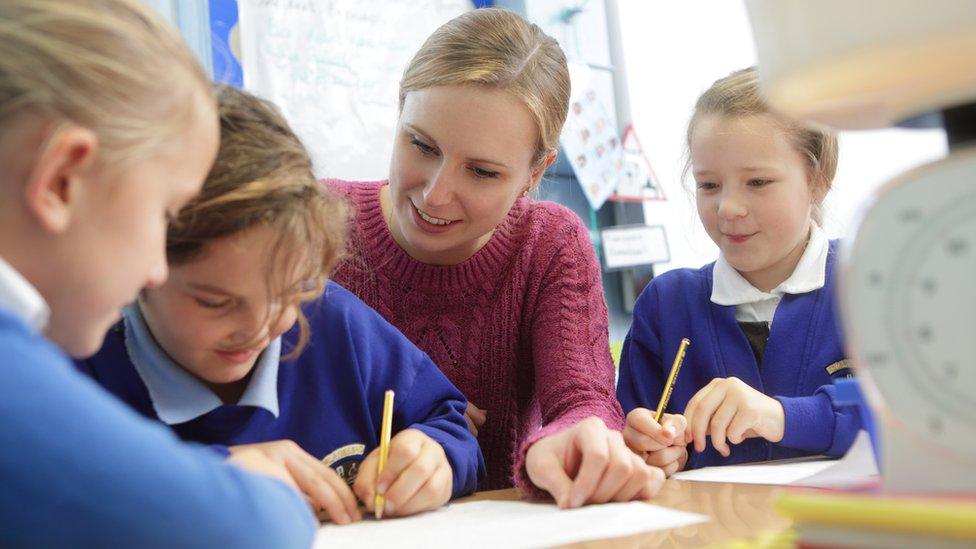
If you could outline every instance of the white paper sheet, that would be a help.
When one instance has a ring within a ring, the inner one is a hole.
[[[705,521],[706,517],[640,502],[593,505],[571,510],[561,510],[553,504],[512,501],[479,501],[452,504],[439,510],[412,517],[375,521],[371,519],[345,526],[326,525],[319,529],[314,547],[359,547],[422,548],[448,546],[458,544],[467,548],[536,547],[625,536],[643,532],[679,527]]]
[[[865,431],[861,431],[847,454],[841,459],[816,458],[778,462],[709,467],[677,473],[673,478],[682,480],[774,485],[786,485],[833,488],[849,487],[871,482],[878,478],[878,470],[869,437]]]

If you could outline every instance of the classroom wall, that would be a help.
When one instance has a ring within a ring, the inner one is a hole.
[[[644,203],[644,217],[647,224],[663,224],[667,230],[672,261],[654,266],[656,275],[677,267],[695,267],[716,259],[717,249],[699,224],[692,197],[680,180],[685,157],[684,134],[695,98],[717,78],[739,68],[754,64],[756,57],[745,7],[742,3],[723,0],[687,0],[683,2],[648,2],[644,0],[616,0],[628,83],[632,120],[650,162],[663,184],[668,201]],[[885,181],[911,167],[943,156],[946,149],[941,131],[892,129],[880,131],[841,133],[841,159],[833,191],[826,201],[826,229],[833,238],[852,235],[857,217],[873,194]],[[556,26],[553,10],[571,4],[563,0],[503,0],[495,4],[529,14],[573,50],[571,55],[605,62],[606,38],[585,27],[568,40]],[[209,8],[215,1],[145,0],[178,27],[209,70],[213,60],[210,50]],[[606,288],[612,310],[626,311],[627,303],[617,303],[619,288]],[[620,313],[613,323],[615,335],[627,331],[630,316]],[[584,2],[585,12],[603,13],[601,0]],[[554,169],[548,186],[557,201],[558,173]],[[597,71],[599,78],[610,78],[602,71]],[[602,28],[603,21],[592,22]]]
[[[654,266],[656,275],[677,267],[695,267],[714,260],[718,252],[698,221],[693,202],[679,180],[685,156],[684,134],[694,101],[714,80],[734,70],[755,64],[756,56],[744,3],[725,0],[686,0],[682,2],[648,2],[644,0],[619,0],[620,21],[634,124],[651,163],[663,182],[669,200],[664,203],[645,203],[645,217],[648,224],[663,223],[668,230],[672,262]],[[852,235],[857,216],[873,192],[894,175],[914,166],[943,156],[947,148],[940,130],[914,130],[891,129],[880,131],[844,132],[840,134],[840,161],[833,191],[826,202],[826,230],[833,238]]]
[[[145,3],[153,7],[168,21],[179,29],[184,39],[194,52],[208,74],[213,74],[213,61],[210,38],[209,15],[209,2],[205,0],[144,0]]]

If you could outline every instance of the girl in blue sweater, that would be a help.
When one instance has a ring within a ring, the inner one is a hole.
[[[401,516],[439,507],[450,499],[473,491],[484,467],[480,450],[464,419],[466,401],[427,356],[355,296],[327,279],[343,248],[347,218],[344,203],[316,183],[306,151],[273,106],[234,88],[218,89],[221,136],[220,150],[200,196],[182,210],[166,235],[170,277],[164,284],[145,290],[110,333],[101,351],[77,365],[141,414],[169,425],[182,439],[208,444],[226,455],[257,450],[283,465],[315,509],[340,524],[360,519],[357,497],[372,511],[375,493],[385,494],[384,515]],[[390,458],[381,476],[376,475],[383,395],[388,388],[396,391]]]
[[[698,99],[687,134],[699,216],[708,234],[720,249],[720,259],[699,269],[677,269],[655,278],[636,301],[633,324],[624,344],[617,393],[628,418],[624,436],[630,447],[669,474],[681,469],[784,458],[812,454],[842,455],[853,441],[860,423],[853,410],[834,406],[832,378],[849,375],[833,297],[836,243],[828,241],[821,227],[820,206],[831,185],[837,162],[836,136],[804,126],[771,113],[760,96],[756,71],[748,68],[718,81]],[[692,340],[661,425],[652,419],[680,341],[685,336]]]
[[[198,192],[219,148],[218,117],[208,78],[178,34],[143,0],[3,0],[0,7],[0,426],[0,547],[309,547],[315,533],[313,517],[299,492],[266,474],[287,476],[283,468],[257,451],[243,452],[226,461],[207,449],[179,441],[168,429],[141,417],[72,368],[67,354],[80,357],[95,352],[122,309],[144,286],[161,284],[167,275],[164,247],[167,220]]]

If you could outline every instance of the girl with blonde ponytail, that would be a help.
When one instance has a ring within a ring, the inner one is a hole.
[[[306,150],[274,106],[242,90],[220,85],[217,93],[221,127],[221,148],[199,196],[182,209],[169,229],[166,248],[171,277],[163,284],[143,291],[137,303],[130,305],[100,351],[77,365],[134,409],[169,426],[181,438],[217,447],[232,456],[254,450],[285,466],[291,478],[321,516],[341,525],[361,519],[356,497],[372,506],[378,484],[388,485],[384,516],[402,516],[437,508],[453,497],[472,492],[484,469],[478,444],[464,423],[465,400],[424,353],[348,291],[327,280],[343,254],[347,232],[346,201],[317,182]],[[389,456],[382,478],[376,476],[383,395],[394,389],[398,401]]]
[[[0,546],[308,546],[315,526],[308,508],[293,488],[267,475],[287,479],[280,466],[254,451],[227,461],[208,449],[184,445],[166,430],[143,419],[73,370],[65,353],[83,357],[99,348],[105,332],[142,288],[163,284],[167,274],[164,246],[167,223],[198,191],[217,151],[218,131],[215,103],[204,74],[178,35],[139,0],[3,0],[0,4],[0,354],[3,358],[0,391]],[[247,473],[234,465],[250,468],[265,475]]]
[[[628,417],[624,435],[630,447],[670,474],[682,469],[820,454],[844,455],[861,425],[855,411],[834,405],[832,378],[850,375],[833,297],[838,242],[829,240],[821,227],[820,206],[830,188],[837,164],[837,137],[830,131],[805,125],[772,112],[761,95],[756,69],[739,70],[715,82],[697,101],[687,132],[697,208],[702,224],[721,252],[717,261],[698,269],[677,269],[655,278],[636,301],[633,324],[623,346],[617,394]],[[684,336],[692,342],[662,422],[655,421],[651,411],[664,387],[671,359]]]

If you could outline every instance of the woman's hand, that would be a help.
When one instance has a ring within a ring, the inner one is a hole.
[[[602,503],[610,501],[628,501],[638,499],[648,499],[658,492],[664,480],[664,474],[660,469],[647,465],[641,457],[631,451],[626,445],[620,432],[608,429],[600,418],[590,417],[559,433],[539,439],[529,449],[526,456],[526,469],[530,480],[539,488],[549,492],[561,508],[578,507],[587,503]]]
[[[469,402],[468,403],[465,412],[465,419],[468,424],[469,429],[475,437],[477,437],[481,426],[486,422],[486,410],[481,409]]]

